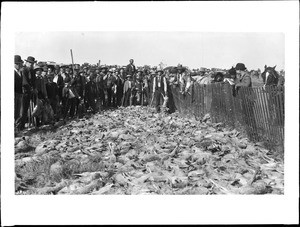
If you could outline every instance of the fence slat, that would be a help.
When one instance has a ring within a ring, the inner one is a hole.
[[[195,116],[197,119],[201,119],[205,114],[210,113],[213,122],[223,122],[227,125],[247,133],[250,139],[255,141],[259,141],[263,140],[268,142],[284,144],[284,87],[278,88],[272,88],[268,87],[264,90],[262,87],[254,88],[240,88],[235,98],[233,95],[233,87],[227,84],[216,83],[218,84],[200,85],[196,83],[191,88],[191,94],[184,95],[180,93],[180,88],[177,86],[171,86],[171,90],[175,107],[176,110],[182,114]]]

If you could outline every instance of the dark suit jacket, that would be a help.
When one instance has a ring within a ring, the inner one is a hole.
[[[27,67],[25,67],[21,70],[22,80],[22,84],[24,93],[29,93],[34,89],[36,88],[36,78],[34,70]]]
[[[129,64],[126,66],[126,70],[125,70],[127,75],[133,75],[136,71],[136,69],[134,65]]]
[[[22,75],[20,71],[20,76],[14,69],[15,79],[15,93],[22,94]]]

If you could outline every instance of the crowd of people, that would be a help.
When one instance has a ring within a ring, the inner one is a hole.
[[[180,85],[182,93],[187,92],[191,84],[195,81],[192,76],[192,73],[180,64],[176,67],[176,71],[169,70],[165,70],[155,67],[136,67],[132,58],[127,66],[107,66],[83,64],[81,65],[51,65],[41,62],[37,62],[35,58],[30,56],[23,61],[20,55],[15,55],[15,126],[16,130],[23,130],[26,124],[29,124],[34,117],[34,126],[38,127],[44,124],[76,117],[82,117],[86,112],[96,113],[106,108],[116,108],[121,106],[142,105],[151,105],[154,100],[157,112],[166,106],[170,92],[170,85]],[[236,87],[241,86],[251,86],[251,78],[247,72],[244,64],[238,63],[235,68],[228,70],[228,82],[235,84]],[[215,77],[214,79],[217,83],[220,78]],[[237,75],[240,75],[237,82]]]

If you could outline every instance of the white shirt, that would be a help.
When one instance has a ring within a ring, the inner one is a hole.
[[[54,83],[57,83],[58,79],[58,74],[56,74],[53,80]]]
[[[21,77],[21,74],[19,70],[15,69],[14,69],[20,77]]]

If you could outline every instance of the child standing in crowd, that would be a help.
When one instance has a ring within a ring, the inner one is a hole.
[[[126,77],[126,81],[124,82],[123,93],[123,106],[126,107],[129,105],[131,105],[130,101],[132,84],[131,77],[131,75],[127,75]]]

